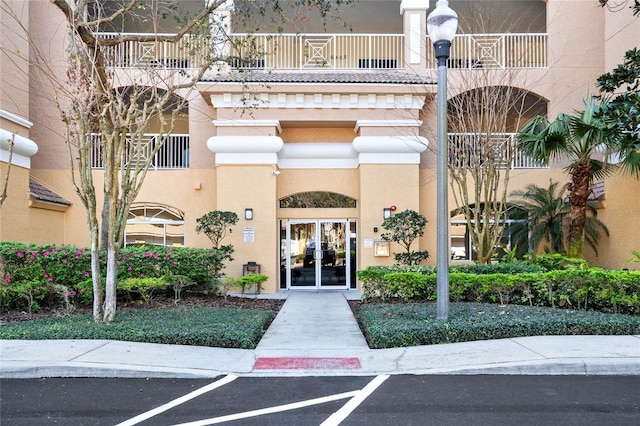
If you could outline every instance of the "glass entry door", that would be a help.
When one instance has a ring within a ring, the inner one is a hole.
[[[351,240],[351,227],[348,220],[310,220],[291,220],[283,221],[281,229],[281,288],[319,289],[323,288],[338,289],[348,289],[350,284],[352,264],[355,260],[348,245]]]

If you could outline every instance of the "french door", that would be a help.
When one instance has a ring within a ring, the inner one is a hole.
[[[281,288],[294,289],[346,289],[351,288],[352,282],[355,289],[355,237],[355,223],[348,220],[303,219],[297,220],[292,220],[281,221],[281,247],[280,251],[281,259]]]

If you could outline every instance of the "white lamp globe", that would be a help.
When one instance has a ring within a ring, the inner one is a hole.
[[[427,18],[427,28],[428,34],[431,39],[432,43],[444,40],[451,42],[456,33],[458,25],[458,17],[455,11],[448,7],[448,0],[438,0],[434,11],[429,14]]]

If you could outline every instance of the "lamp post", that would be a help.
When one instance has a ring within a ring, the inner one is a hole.
[[[434,46],[435,54],[438,61],[437,82],[437,223],[437,246],[436,250],[437,260],[437,319],[442,320],[448,319],[449,313],[449,231],[448,192],[447,188],[448,164],[447,121],[446,111],[447,105],[447,60],[450,55],[451,41],[454,37],[457,29],[458,21],[457,14],[449,8],[447,0],[438,0],[434,11],[427,16],[427,31]]]

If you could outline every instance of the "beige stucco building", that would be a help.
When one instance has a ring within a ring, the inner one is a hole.
[[[414,248],[431,252],[427,263],[436,264],[436,64],[424,21],[436,2],[425,0],[360,0],[353,8],[347,7],[340,14],[353,30],[329,22],[323,29],[311,10],[310,20],[291,22],[278,37],[296,47],[252,60],[242,80],[236,72],[208,72],[193,91],[183,93],[189,104],[161,156],[157,158],[134,205],[127,230],[127,244],[139,243],[209,247],[206,237],[195,232],[196,218],[212,210],[235,211],[240,219],[225,243],[234,244],[234,260],[225,271],[231,276],[241,276],[245,264],[256,262],[270,279],[264,286],[266,293],[296,288],[319,289],[357,289],[356,270],[372,265],[392,263],[399,246],[381,244],[383,213],[414,209],[429,219],[424,235]],[[489,75],[496,87],[508,83],[527,93],[530,108],[500,136],[508,143],[528,118],[541,113],[552,119],[559,113],[580,109],[586,94],[596,93],[595,80],[621,62],[625,51],[640,44],[640,20],[629,11],[613,12],[599,7],[597,0],[499,1],[449,1],[461,20],[450,58],[448,99],[466,95],[472,76]],[[61,137],[60,118],[37,68],[28,64],[46,58],[55,72],[64,73],[63,46],[66,29],[58,11],[49,2],[2,0],[1,28],[2,56],[0,82],[0,140],[2,176],[7,172],[10,140],[15,141],[7,198],[0,211],[0,240],[89,245],[84,207],[71,188],[67,152]],[[626,262],[640,246],[640,180],[617,174],[599,183],[599,217],[611,233],[600,242],[598,257],[586,248],[589,261],[608,268],[638,268],[638,264]],[[522,159],[511,171],[509,189],[520,189],[531,182],[546,187],[550,180],[569,181],[560,163],[545,168]],[[113,62],[114,71],[129,76],[137,72],[133,63],[151,58],[166,67],[188,68],[190,63],[167,56],[165,46],[123,51]],[[452,263],[470,261],[474,252],[454,216],[451,234]],[[231,16],[231,33],[240,38],[247,29]],[[102,171],[98,160],[95,173],[96,187],[101,188]],[[261,29],[266,47],[272,30],[266,23]],[[125,30],[132,33],[147,31],[142,24]],[[449,211],[459,208],[450,196]],[[28,43],[22,29],[26,29],[34,45]]]

